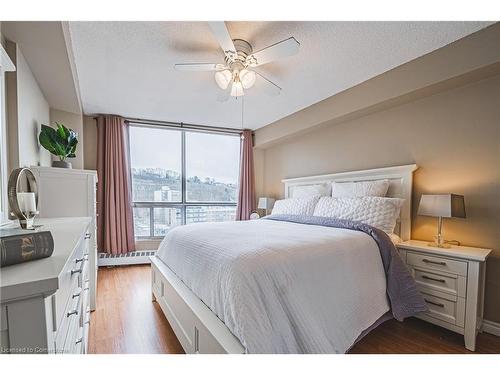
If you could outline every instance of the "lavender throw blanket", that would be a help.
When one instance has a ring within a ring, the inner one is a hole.
[[[415,282],[402,260],[399,256],[395,247],[388,235],[383,231],[379,229],[360,222],[326,217],[295,215],[271,215],[264,218],[264,219],[290,222],[311,225],[315,225],[360,231],[366,233],[374,239],[378,246],[382,260],[387,280],[387,294],[389,298],[392,314],[397,320],[401,321],[409,317],[421,312],[427,311],[427,307],[423,297],[417,289]]]

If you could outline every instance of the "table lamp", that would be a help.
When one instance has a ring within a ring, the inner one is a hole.
[[[258,203],[258,209],[262,209],[265,210],[265,215],[269,214],[268,213],[268,210],[271,210],[274,204],[275,200],[275,199],[267,197],[260,197]]]
[[[464,196],[453,194],[423,194],[421,197],[417,215],[437,217],[438,219],[438,223],[437,234],[435,242],[429,244],[430,246],[434,246],[444,248],[450,247],[443,238],[442,233],[442,224],[443,218],[466,218]]]

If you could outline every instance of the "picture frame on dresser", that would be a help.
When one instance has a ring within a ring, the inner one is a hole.
[[[418,316],[421,319],[463,335],[465,346],[468,350],[475,351],[477,333],[482,331],[486,269],[486,260],[492,250],[488,249],[455,245],[445,248],[429,245],[427,241],[409,240],[396,245],[401,257],[408,267],[428,305],[429,311]]]

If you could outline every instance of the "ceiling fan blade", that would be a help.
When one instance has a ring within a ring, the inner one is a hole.
[[[249,65],[253,67],[265,64],[283,58],[291,56],[299,52],[300,43],[293,37],[287,39],[267,47],[248,56],[246,60]]]
[[[223,64],[207,63],[182,63],[180,64],[175,64],[174,66],[176,70],[180,71],[184,71],[188,72],[193,71],[217,71],[226,69],[225,65]]]
[[[278,96],[281,92],[282,88],[277,85],[265,77],[261,74],[254,70],[255,73],[263,79],[258,80],[258,87],[261,87],[266,93],[267,94],[271,96]]]
[[[208,22],[211,29],[215,37],[219,43],[225,55],[232,61],[234,61],[236,54],[236,49],[234,45],[233,41],[228,31],[224,21],[215,21],[211,22]]]

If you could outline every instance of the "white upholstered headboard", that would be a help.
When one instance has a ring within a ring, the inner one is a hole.
[[[401,210],[399,222],[395,232],[404,240],[409,240],[411,233],[411,206],[412,190],[413,172],[419,167],[415,164],[410,165],[396,166],[365,170],[353,171],[330,174],[286,179],[282,180],[285,187],[285,198],[293,197],[293,189],[297,186],[301,186],[314,185],[323,183],[340,182],[349,182],[379,180],[388,179],[390,183],[387,195],[387,197],[394,197],[406,199]]]

